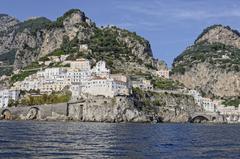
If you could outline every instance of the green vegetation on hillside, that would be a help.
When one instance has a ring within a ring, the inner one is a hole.
[[[13,51],[10,51],[6,53],[0,55],[0,61],[3,62],[2,66],[0,68],[0,76],[5,75],[7,75],[8,76],[12,74],[13,68],[12,66],[9,66],[14,64],[15,54],[16,54],[15,50],[11,50]]]
[[[15,57],[16,53],[16,51],[15,50],[11,50],[11,51],[4,53],[0,55],[0,61],[1,61],[8,65],[12,65],[14,62]]]
[[[24,31],[24,29],[28,29],[33,35],[35,35],[37,31],[38,31],[45,28],[51,24],[51,21],[48,19],[44,17],[39,17],[41,18],[32,19],[25,21],[19,24],[19,27],[17,31],[20,32]]]
[[[238,107],[240,104],[240,98],[235,98],[237,99],[233,99],[225,100],[222,104],[226,106],[233,106]]]
[[[58,92],[56,92],[49,95],[45,94],[36,96],[28,96],[20,101],[21,105],[25,105],[30,106],[35,105],[50,104],[63,103],[68,102],[71,98],[71,93],[67,91],[68,92],[62,92],[64,93]]]
[[[65,55],[66,54],[64,50],[58,49],[54,51],[50,54],[48,55],[51,56],[58,56]]]
[[[65,19],[71,15],[72,14],[77,12],[81,12],[80,11],[79,9],[72,9],[68,11],[67,11],[64,15],[58,18],[56,18],[58,19],[47,26],[49,28],[47,29],[55,28],[59,28],[63,27],[63,23],[64,19]]]
[[[37,62],[32,62],[31,64],[23,68],[25,69],[22,70],[27,71],[25,70],[39,69],[43,66],[41,65]]]
[[[202,42],[204,43],[202,43],[196,44],[184,51],[181,55],[174,59],[174,65],[172,72],[175,73],[179,73],[184,74],[186,70],[199,63],[206,62],[210,63],[213,67],[219,67],[217,68],[227,69],[227,71],[234,71],[238,72],[240,69],[240,49],[229,46],[219,43],[215,43],[211,44]],[[223,57],[226,56],[226,58]]]
[[[148,91],[144,91],[139,88],[133,88],[133,93],[134,97],[140,101],[141,105],[141,107],[140,107],[143,111],[147,113],[157,112],[159,111],[159,107],[164,107],[167,105],[166,101],[171,99],[177,103],[175,104],[180,104],[181,100],[188,99],[192,99],[193,102],[194,100],[192,96],[191,96],[180,94],[166,93],[159,93]]]
[[[35,70],[31,71],[22,71],[18,74],[14,74],[11,78],[11,83],[14,83],[18,81],[22,81],[27,77],[37,72],[39,70]]]
[[[145,62],[144,61],[132,53],[132,49],[134,49],[135,48],[130,48],[126,43],[121,40],[121,38],[128,38],[131,42],[132,43],[138,42],[142,44],[146,41],[145,40],[139,36],[126,30],[121,30],[115,27],[110,27],[112,28],[95,29],[94,35],[90,38],[89,44],[89,48],[92,50],[92,54],[88,54],[88,58],[93,58],[97,60],[101,60],[104,59],[107,63],[107,64],[113,71],[117,72],[119,68],[114,64],[119,63],[123,64],[127,62],[135,62],[139,64],[143,64]],[[149,64],[148,67],[153,67],[153,66],[149,66],[151,64]],[[127,70],[122,70],[125,71]]]
[[[124,61],[125,58],[129,58],[127,57],[130,56],[131,52],[131,50],[129,49],[122,43],[118,40],[117,41],[118,36],[119,36],[117,31],[108,29],[102,29],[104,30],[98,29],[97,30],[96,28],[95,33],[91,38],[89,43],[89,47],[92,51],[92,54],[89,54],[89,59],[92,58],[96,59],[98,61],[103,59],[107,62],[108,66],[113,67],[114,61],[115,60]]]
[[[151,85],[152,83],[155,89],[170,90],[174,90],[179,89],[183,87],[183,85],[177,81],[175,81],[171,79],[161,78],[156,76],[150,75],[144,76],[147,77],[145,78],[151,81]]]
[[[181,84],[175,81],[169,79],[159,78],[160,79],[155,79],[152,81],[153,83],[154,88],[166,90],[173,90],[177,89],[181,87]]]
[[[240,36],[240,33],[236,30],[231,29],[231,27],[229,26],[224,26],[220,24],[217,24],[210,26],[203,30],[203,32],[199,35],[195,41],[195,45],[197,41],[201,38],[208,32],[212,29],[216,28],[217,27],[222,27],[229,30],[233,32],[239,36]]]
[[[7,75],[5,76],[10,76],[11,75],[13,71],[13,67],[1,67],[0,70],[0,76]]]

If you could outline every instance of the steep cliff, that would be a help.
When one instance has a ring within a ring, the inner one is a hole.
[[[162,122],[189,122],[190,114],[197,109],[192,98],[187,96],[183,96],[166,94],[152,94],[148,92],[144,95],[152,95],[151,99],[148,97],[140,98],[140,100],[134,97],[123,97],[121,96],[113,98],[97,97],[90,97],[82,101],[70,103],[47,104],[41,105],[23,106],[3,108],[0,109],[0,119],[11,120],[46,120],[50,121],[71,120],[75,121],[96,122]],[[149,105],[145,105],[143,100],[150,100]]]
[[[187,122],[189,119],[191,114],[196,111],[201,111],[201,108],[197,105],[196,105],[194,100],[192,96],[182,94],[166,93],[168,92],[163,93],[149,92],[143,91],[140,89],[136,88],[132,91],[134,92],[134,96],[133,98],[135,102],[136,107],[138,107],[141,111],[150,116],[152,116],[156,119],[163,122]]]
[[[196,89],[202,92],[204,96],[215,97],[215,98],[224,97],[222,98],[239,97],[240,95],[240,35],[237,31],[233,30],[229,27],[225,27],[220,25],[214,25],[204,30],[203,32],[197,39],[193,45],[189,47],[180,55],[174,60],[173,67],[172,77],[182,83],[187,87],[191,89]]]
[[[77,9],[72,9],[59,18],[55,21],[50,21],[49,19],[42,17],[31,19],[21,22],[14,18],[7,15],[0,15],[0,24],[1,28],[0,33],[0,60],[4,62],[6,66],[13,67],[13,69],[21,69],[27,66],[33,62],[52,53],[57,50],[70,55],[69,59],[75,59],[81,57],[90,59],[93,63],[97,60],[104,58],[107,62],[114,72],[127,72],[133,74],[146,71],[151,72],[151,70],[165,67],[165,63],[163,61],[159,61],[153,58],[151,48],[149,42],[134,33],[115,27],[98,27],[81,11]],[[0,69],[1,74],[6,74],[2,68]],[[126,67],[132,68],[127,70]],[[3,59],[2,56],[7,58]],[[83,46],[86,46],[83,50]]]
[[[149,122],[151,121],[149,117],[147,117],[145,113],[141,111],[136,107],[131,99],[124,97],[116,97],[113,99],[102,98],[96,97],[91,98],[93,99],[87,99],[87,103],[83,106],[82,115],[82,119],[83,121],[87,121],[94,122],[94,121],[101,122]]]

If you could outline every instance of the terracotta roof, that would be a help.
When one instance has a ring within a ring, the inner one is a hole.
[[[93,80],[106,80],[108,78],[104,77],[102,77],[96,76],[91,79]]]
[[[114,79],[115,82],[126,83],[128,83],[120,80],[116,80]]]

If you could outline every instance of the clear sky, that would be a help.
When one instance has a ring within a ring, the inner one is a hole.
[[[206,27],[215,24],[229,25],[234,29],[240,30],[240,0],[0,0],[0,13],[5,13],[15,17],[23,21],[24,20],[32,16],[44,16],[50,19],[54,20],[68,10],[72,8],[78,8],[86,13],[87,16],[97,23],[98,26],[105,25],[115,25],[136,32],[150,41],[153,51],[154,57],[165,60],[170,67],[174,58],[182,52],[185,48],[193,43],[196,38],[202,31]]]

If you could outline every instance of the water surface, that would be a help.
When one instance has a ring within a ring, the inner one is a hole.
[[[0,121],[0,158],[169,158],[173,159],[198,158],[230,158],[228,159],[240,158],[240,125],[213,125],[191,124],[122,124],[100,123],[88,123],[66,122],[42,122],[20,121]]]

